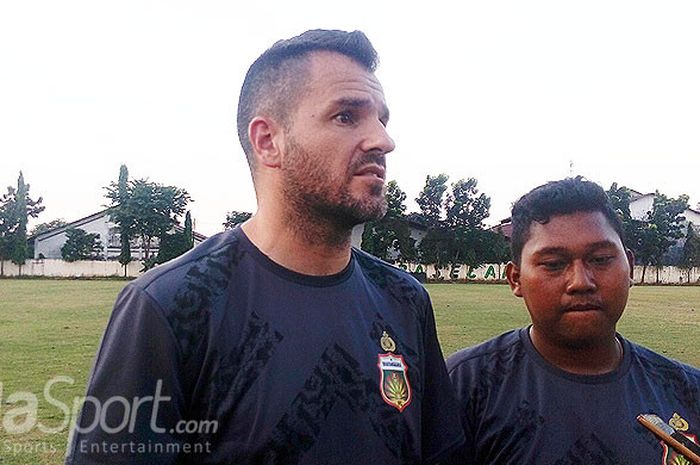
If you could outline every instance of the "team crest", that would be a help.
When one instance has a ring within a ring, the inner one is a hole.
[[[660,441],[663,448],[663,454],[662,465],[693,465],[693,463],[684,456],[680,454],[666,444],[665,441]],[[688,423],[676,413],[668,423],[679,433],[686,437],[695,444],[700,444],[696,435],[690,434],[687,432],[688,428]]]
[[[388,404],[396,408],[401,412],[409,405],[412,399],[411,387],[407,375],[407,366],[402,356],[391,353],[378,354],[378,366],[381,374],[380,389],[383,400]]]

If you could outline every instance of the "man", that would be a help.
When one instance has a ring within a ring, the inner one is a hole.
[[[435,462],[464,439],[438,341],[430,301],[424,289],[407,274],[349,246],[352,226],[384,215],[385,155],[395,148],[386,130],[389,114],[381,87],[375,76],[376,53],[363,33],[315,30],[275,44],[253,63],[243,85],[239,103],[238,132],[252,172],[259,211],[242,227],[211,238],[186,255],[151,272],[127,286],[118,299],[97,358],[82,416],[74,435],[68,463],[327,464],[414,464]],[[163,451],[152,447],[144,452],[121,448],[124,442],[173,446]],[[91,429],[97,411],[104,420]]]
[[[601,186],[577,177],[549,183],[534,189],[515,203],[512,209],[512,262],[507,265],[507,278],[514,294],[524,300],[532,321],[531,326],[506,333],[475,347],[460,351],[448,359],[448,370],[461,402],[460,410],[467,438],[464,449],[452,461],[463,464],[530,464],[543,465],[685,463],[635,420],[638,414],[655,413],[687,434],[700,432],[700,371],[664,357],[631,342],[616,333],[616,324],[625,308],[632,279],[633,255],[625,247],[621,222]]]

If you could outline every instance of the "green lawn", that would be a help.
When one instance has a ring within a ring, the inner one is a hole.
[[[640,286],[631,288],[628,306],[618,326],[618,331],[630,339],[672,358],[700,367],[700,287],[652,286]],[[529,316],[522,300],[513,296],[507,285],[476,285],[433,284],[427,286],[434,305],[439,336],[445,357],[462,347],[473,345],[515,327],[523,326],[529,322]]]
[[[11,407],[7,404],[8,396],[19,391],[30,391],[39,397],[38,421],[49,428],[59,426],[64,417],[60,410],[46,402],[43,391],[47,382],[57,376],[65,376],[74,380],[74,384],[58,383],[50,390],[54,397],[67,404],[72,404],[72,399],[85,394],[85,386],[95,352],[117,294],[126,283],[122,281],[15,280],[2,279],[0,284],[0,379],[3,396],[0,403],[0,419],[6,416]],[[68,432],[45,434],[34,427],[30,433],[11,435],[0,425],[0,464],[62,464]],[[18,418],[16,423],[21,423],[24,419]]]
[[[37,395],[39,400],[38,421],[47,427],[59,427],[64,416],[58,408],[47,403],[42,392],[47,381],[57,376],[65,376],[75,380],[73,384],[59,382],[50,390],[54,397],[67,403],[84,394],[85,385],[96,349],[117,293],[126,283],[121,281],[14,280],[4,279],[0,281],[0,421],[19,404],[11,405],[7,402],[9,396],[20,391],[28,391]],[[634,287],[632,291],[628,309],[619,326],[620,331],[630,338],[669,356],[700,367],[700,287]],[[512,296],[508,287],[503,285],[441,284],[427,286],[434,303],[439,335],[446,356],[462,347],[475,344],[509,329],[526,324],[528,320],[522,301]],[[68,432],[42,433],[36,426],[29,433],[10,435],[0,424],[0,465],[62,464]],[[18,416],[15,421],[22,424],[26,416]]]

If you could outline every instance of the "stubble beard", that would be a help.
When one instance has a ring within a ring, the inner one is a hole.
[[[342,176],[346,177],[341,184],[319,161],[324,157],[314,157],[291,138],[289,144],[288,161],[282,170],[284,199],[287,203],[287,224],[311,243],[321,243],[332,246],[343,246],[349,243],[351,232],[356,225],[381,218],[386,214],[385,185],[374,184],[368,194],[361,198],[354,198],[349,190],[356,167],[366,163],[368,158],[375,160],[378,156],[383,164],[383,155],[371,154],[362,157]]]

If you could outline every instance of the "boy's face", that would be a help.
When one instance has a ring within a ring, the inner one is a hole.
[[[507,269],[508,280],[515,295],[524,299],[533,323],[532,331],[537,337],[555,345],[576,348],[584,348],[607,342],[614,336],[616,323],[621,316],[626,305],[631,279],[633,256],[624,250],[621,239],[602,213],[595,211],[553,216],[547,224],[531,223],[529,238],[523,247],[520,266],[510,263]]]

